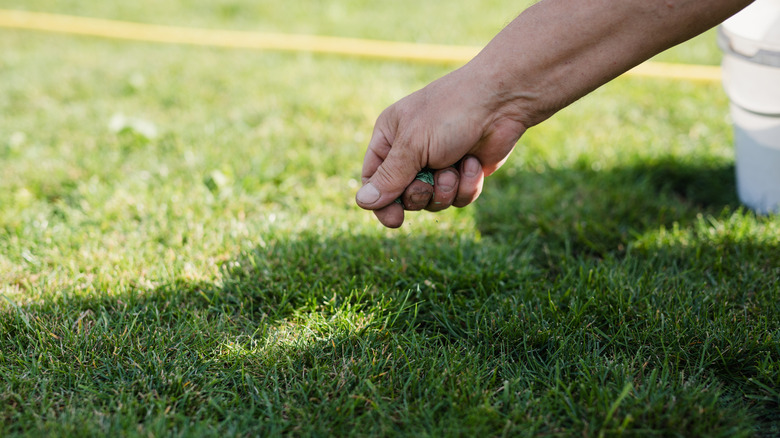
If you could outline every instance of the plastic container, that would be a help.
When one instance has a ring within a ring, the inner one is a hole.
[[[718,42],[724,53],[722,64],[724,88],[731,101],[731,114],[734,125],[736,160],[736,179],[739,198],[746,205],[759,213],[780,212],[780,0],[757,0],[752,4],[727,20],[719,27]]]

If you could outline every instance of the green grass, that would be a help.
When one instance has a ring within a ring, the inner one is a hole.
[[[719,85],[621,78],[528,132],[505,167],[488,180],[483,197],[472,207],[435,214],[414,214],[401,230],[387,231],[353,204],[363,152],[375,118],[384,107],[451,68],[331,57],[133,43],[0,29],[0,436],[469,435],[500,436],[773,436],[780,433],[780,224],[778,216],[759,217],[738,205],[727,100]],[[178,25],[310,33],[457,44],[482,44],[517,12],[499,2],[461,1],[455,3],[281,2],[69,2],[0,0],[0,6]],[[719,62],[712,32],[658,59],[713,64]],[[157,135],[148,135],[132,119],[153,123]]]

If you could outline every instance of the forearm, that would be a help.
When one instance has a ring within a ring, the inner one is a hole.
[[[480,78],[486,92],[494,96],[496,114],[514,119],[526,128],[535,125],[589,92],[659,52],[686,40],[716,25],[748,4],[753,0],[543,0],[525,11],[492,40],[478,56],[462,69]]]
[[[403,207],[392,201],[409,189],[418,171],[426,167],[438,170],[433,196],[414,203],[416,208],[428,202],[426,209],[437,211],[451,205],[462,207],[474,201],[481,191],[483,180],[503,164],[524,131],[601,85],[659,52],[709,29],[747,5],[752,0],[542,0],[524,12],[501,32],[469,63],[388,107],[378,118],[364,161],[362,176],[364,184],[355,197],[361,207],[373,210],[382,223],[391,227],[399,227],[405,217]],[[444,174],[455,179],[455,186],[442,183]]]

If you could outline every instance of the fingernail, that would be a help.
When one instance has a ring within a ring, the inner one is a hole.
[[[465,176],[470,177],[476,177],[479,173],[481,169],[480,163],[477,159],[473,157],[469,157],[464,164],[464,172]]]
[[[356,199],[360,204],[372,204],[377,201],[380,197],[380,192],[370,183],[365,185],[357,192]]]
[[[436,182],[436,186],[443,192],[448,193],[454,189],[458,179],[457,175],[452,171],[447,170],[440,173]]]
[[[430,199],[431,195],[430,193],[423,192],[419,192],[417,193],[412,193],[410,196],[411,200],[414,205],[420,205],[425,206],[423,205],[427,204]]]

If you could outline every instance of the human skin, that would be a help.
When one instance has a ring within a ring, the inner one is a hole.
[[[483,181],[503,164],[524,132],[593,90],[654,55],[705,31],[747,6],[753,0],[542,0],[524,11],[504,29],[469,63],[388,107],[378,118],[364,158],[362,176],[363,186],[356,195],[356,202],[362,208],[372,210],[381,223],[390,228],[400,227],[404,220],[404,209],[438,211],[452,206],[463,207],[474,201],[481,193]],[[436,169],[434,188],[413,178],[425,167]],[[404,206],[393,201],[400,196]]]

